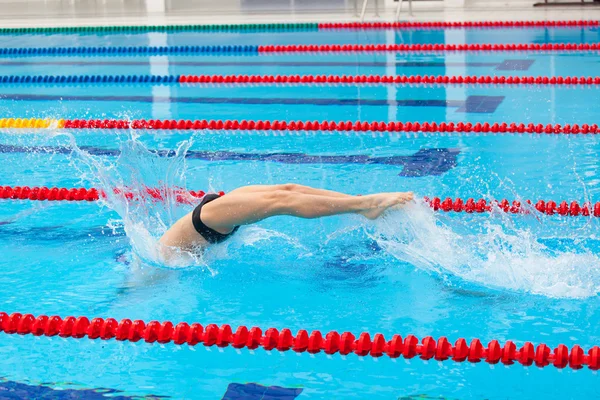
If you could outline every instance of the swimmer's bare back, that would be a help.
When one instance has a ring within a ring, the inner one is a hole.
[[[211,244],[224,240],[240,226],[251,224],[273,216],[286,215],[309,219],[351,213],[359,214],[371,219],[377,218],[387,210],[411,201],[414,197],[412,192],[393,192],[356,196],[294,184],[284,184],[282,185],[261,185],[241,187],[226,194],[209,200],[204,199],[197,208],[180,219],[164,234],[160,241],[163,246],[189,251],[197,251]]]

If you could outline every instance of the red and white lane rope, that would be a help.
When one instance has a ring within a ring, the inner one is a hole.
[[[411,334],[404,338],[396,334],[388,340],[379,332],[373,336],[364,331],[357,336],[350,332],[327,332],[300,330],[294,335],[291,330],[271,328],[264,330],[258,327],[239,326],[234,331],[230,325],[208,325],[151,321],[124,319],[120,321],[110,318],[64,317],[14,313],[9,315],[0,311],[0,330],[7,334],[43,336],[81,339],[81,338],[124,341],[196,346],[201,345],[253,350],[259,348],[269,351],[273,350],[315,354],[319,353],[347,355],[353,353],[361,357],[382,357],[411,359],[417,357],[426,360],[478,363],[482,361],[492,364],[511,365],[517,363],[526,366],[545,367],[551,365],[557,368],[581,369],[585,366],[592,370],[600,370],[600,347],[596,346],[586,351],[577,344],[570,348],[561,343],[553,349],[545,344],[535,345],[527,341],[520,347],[510,340],[503,344],[493,339],[486,346],[478,339],[474,339],[469,343],[462,337],[452,344],[445,336],[438,339],[428,336],[420,340]]]
[[[522,202],[516,200],[510,201],[506,199],[500,200],[491,200],[468,198],[447,198],[443,200],[438,197],[429,198],[425,196],[424,200],[435,211],[475,213],[484,213],[498,210],[514,214],[526,214],[535,209],[540,213],[548,215],[575,216],[591,216],[600,217],[600,202],[593,203],[589,202],[546,201],[540,200],[534,203],[529,200]],[[95,188],[58,188],[18,186],[0,186],[0,199],[7,200],[54,201],[83,201],[92,202],[106,197],[106,193]],[[166,197],[171,196],[178,202],[189,203],[205,195],[205,191],[188,191],[184,189],[173,189],[169,190],[153,188],[147,188],[141,193],[134,193],[127,189],[121,189],[115,188],[112,193],[134,200],[140,195],[158,201],[164,201]],[[220,190],[219,195],[226,194]]]
[[[359,22],[337,23],[318,23],[318,30],[352,29],[361,30],[371,29],[375,30],[380,29],[435,29],[458,28],[516,28],[529,27],[533,28],[548,27],[596,27],[600,25],[600,21],[596,20],[586,20],[532,21],[469,21],[451,22],[441,21],[389,22]]]
[[[595,52],[600,50],[600,43],[585,43],[581,44],[575,43],[519,43],[495,44],[346,44],[340,45],[336,44],[314,45],[262,45],[258,46],[258,54],[273,53],[352,53],[361,52],[365,53],[382,52],[399,52],[420,53],[443,52],[555,52],[571,51],[576,52]]]
[[[324,84],[333,85],[337,84],[368,85],[382,85],[431,84],[435,85],[468,84],[491,85],[560,85],[564,86],[573,85],[600,85],[600,76],[593,77],[577,76],[556,77],[542,76],[474,76],[413,75],[409,76],[403,75],[384,76],[376,75],[291,75],[182,75],[177,79],[180,84],[229,84],[233,85],[272,84],[300,85],[313,84]]]

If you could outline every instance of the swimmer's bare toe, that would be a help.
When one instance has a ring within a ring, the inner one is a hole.
[[[389,207],[389,210],[399,210],[403,208],[406,204],[414,200],[414,196],[413,192],[406,192],[404,193],[398,193],[398,197],[395,204],[393,206]]]

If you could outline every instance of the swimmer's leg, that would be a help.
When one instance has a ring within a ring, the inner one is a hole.
[[[342,193],[323,189],[318,189],[308,186],[291,183],[286,184],[270,185],[252,185],[241,187],[229,192],[229,194],[254,193],[255,192],[267,192],[281,190],[307,194],[317,195],[331,197],[352,197],[354,196]]]
[[[251,224],[273,216],[286,215],[309,219],[349,213],[358,213],[370,218],[376,218],[388,208],[392,206],[405,203],[413,199],[412,193],[384,193],[362,196],[332,197],[301,193],[284,190],[275,190],[273,191],[230,193],[205,205],[202,209],[201,219],[209,227],[221,233],[229,233],[235,226]]]
[[[285,184],[283,185],[279,185],[283,188],[281,189],[299,193],[322,196],[342,198],[355,197],[355,196],[339,192],[328,190],[323,189],[319,189],[308,186],[296,184]]]

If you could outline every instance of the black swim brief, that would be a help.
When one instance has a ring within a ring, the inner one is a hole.
[[[207,242],[212,243],[218,243],[222,242],[235,233],[239,228],[237,225],[233,230],[233,231],[227,234],[223,234],[212,229],[207,226],[202,222],[201,217],[201,210],[204,205],[220,197],[218,194],[208,194],[203,197],[201,202],[194,210],[192,214],[192,219],[193,225],[195,229]]]

